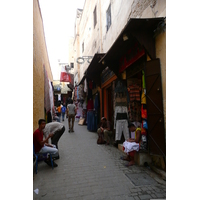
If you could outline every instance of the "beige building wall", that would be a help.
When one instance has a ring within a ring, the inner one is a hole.
[[[100,35],[99,34],[99,25],[98,21],[99,19],[97,16],[97,23],[94,29],[94,26],[93,13],[96,5],[96,11],[98,14],[99,7],[98,0],[90,1],[86,0],[81,18],[79,31],[80,35],[79,42],[80,40],[80,56],[93,56],[95,51],[96,53],[98,50]],[[86,59],[85,62],[81,65],[80,66],[80,78],[82,78],[84,74],[85,71],[89,65],[89,64]],[[82,46],[84,42],[84,51],[82,51]]]
[[[79,37],[75,38],[74,44],[76,44],[76,54],[74,54],[75,61],[77,57],[88,56],[93,56],[96,52],[102,53],[106,53],[110,48],[115,41],[122,30],[130,18],[145,18],[166,17],[166,0],[116,0],[118,1],[110,0],[96,0],[92,1],[88,0],[85,0],[85,3],[81,17],[77,24],[79,24]],[[166,32],[159,34],[155,39],[156,51],[156,57],[160,58],[161,64],[162,87],[163,91],[163,101],[165,122],[166,124]],[[109,6],[111,3],[111,25],[108,31],[106,29],[106,12]],[[74,71],[80,75],[79,81],[83,78],[84,72],[89,65],[85,60],[84,64],[79,65],[80,70]],[[96,5],[97,7],[97,24],[95,29],[93,23],[93,12]],[[84,52],[82,52],[82,45],[84,41]]]
[[[69,52],[68,63],[70,67],[70,63],[74,63],[74,52],[73,45],[74,39],[75,38],[71,37],[69,39],[69,45],[68,50]],[[70,73],[74,74],[74,68],[71,68]]]
[[[156,57],[159,58],[160,58],[161,70],[162,89],[163,95],[163,109],[164,115],[165,127],[166,129],[166,32],[161,32],[155,39],[156,53]],[[152,6],[149,5],[141,14],[141,18],[163,17],[166,17],[166,0],[162,0],[158,1],[152,1],[151,4]]]
[[[128,21],[131,11],[131,7],[133,0],[120,0],[116,1],[112,0],[111,1],[101,0],[101,6],[102,26],[102,50],[103,52],[107,52],[115,41]],[[111,25],[107,32],[107,26],[106,16],[106,12],[110,4],[111,4]]]
[[[82,10],[78,9],[77,8],[76,19],[75,17],[74,33],[73,49],[74,55],[73,54],[74,60],[74,80],[75,84],[78,84],[80,81],[80,64],[77,63],[77,58],[80,57],[80,46],[79,37],[80,39],[79,32],[79,25],[82,13]]]
[[[42,18],[38,0],[33,0],[33,131],[35,131],[38,127],[38,120],[45,117],[44,108],[44,71],[43,66],[44,64],[47,71],[48,77],[50,81],[53,81],[53,77],[50,66],[48,56],[45,39]]]

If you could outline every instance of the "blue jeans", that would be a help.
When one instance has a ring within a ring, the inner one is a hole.
[[[62,119],[64,122],[64,119],[65,113],[62,113]]]
[[[59,117],[58,122],[60,122],[61,114],[62,113],[57,113],[58,119]]]

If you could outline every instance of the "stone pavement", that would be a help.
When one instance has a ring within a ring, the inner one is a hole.
[[[38,173],[34,174],[33,185],[33,190],[39,188],[39,193],[38,195],[33,192],[33,199],[36,200],[80,200],[126,200],[165,199],[166,197],[166,182],[153,172],[147,168],[135,165],[128,168],[123,165],[127,162],[118,159],[124,154],[114,146],[97,145],[97,133],[87,131],[87,126],[80,126],[77,121],[75,124],[74,133],[68,133],[68,125],[66,119],[63,123],[66,128],[65,132],[60,139],[58,145],[59,149],[60,159],[55,161],[59,166],[53,169],[43,162],[39,162],[38,167]],[[132,182],[128,177],[134,176],[133,177]]]

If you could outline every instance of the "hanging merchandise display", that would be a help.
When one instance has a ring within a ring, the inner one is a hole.
[[[141,97],[141,104],[146,104],[146,100],[145,89],[143,87]]]
[[[143,69],[142,72],[142,83],[143,89],[146,89],[145,78],[145,74]]]
[[[142,126],[144,129],[148,129],[147,121],[145,120],[142,121]]]
[[[141,79],[137,78],[131,78],[127,80],[128,90],[129,95],[130,99],[130,102],[128,107],[129,121],[132,122],[140,122],[141,120],[141,104],[140,100],[141,84]]]
[[[127,100],[127,89],[121,81],[118,81],[116,86],[115,89],[115,104],[114,121],[114,129],[116,129],[115,137],[115,141],[120,140],[121,140],[122,133],[122,131],[125,139],[125,140],[129,139],[128,121],[128,117]]]
[[[146,99],[146,94],[145,75],[143,70],[142,73],[138,73],[132,77],[131,76],[128,80],[127,78],[127,87],[130,99],[130,103],[128,105],[128,111],[129,121],[136,124],[136,127],[141,127],[141,134],[140,149],[145,150],[147,149],[147,127],[148,129],[147,122],[147,118]]]
[[[145,77],[144,70],[142,70],[142,89],[141,100],[141,104],[146,104],[146,90]]]
[[[147,109],[145,109],[145,105],[143,103],[141,106],[141,116],[143,119],[147,119]]]
[[[97,92],[94,97],[92,94],[92,90],[94,86],[94,85],[93,81],[89,80],[88,82],[87,80],[87,92],[88,90],[87,99],[87,119],[86,121],[87,125],[87,129],[90,131],[96,132],[97,130],[98,113],[99,103],[99,95]]]
[[[148,127],[147,122],[147,116],[146,99],[146,92],[145,75],[144,70],[142,70],[142,86],[141,103],[141,113],[142,121],[141,138],[141,142],[140,149],[145,150],[147,149],[147,131]]]
[[[84,91],[86,94],[88,90],[87,83],[87,79],[85,79],[84,82]]]

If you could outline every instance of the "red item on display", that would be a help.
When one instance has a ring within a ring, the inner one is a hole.
[[[145,128],[141,128],[141,134],[143,135],[147,135],[147,132]],[[142,126],[143,126],[143,125],[142,124]]]
[[[93,100],[91,98],[89,101],[88,99],[87,110],[93,110],[94,108]]]
[[[143,109],[143,105],[141,105],[141,116],[143,119],[147,119],[147,110],[145,109]]]

